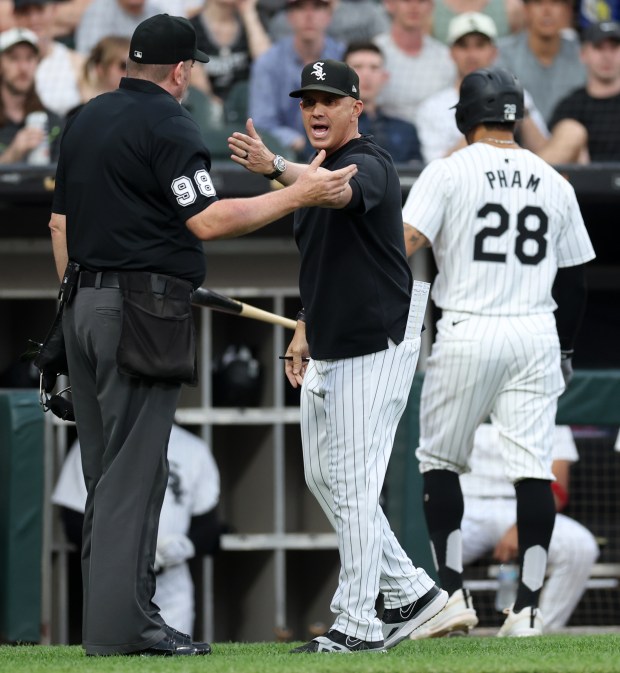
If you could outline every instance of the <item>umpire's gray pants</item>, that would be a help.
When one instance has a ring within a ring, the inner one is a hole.
[[[120,332],[121,293],[117,288],[80,288],[70,306],[65,307],[63,324],[83,467],[87,490],[82,552],[82,566],[84,595],[83,644],[87,654],[127,653],[150,647],[165,636],[159,610],[152,600],[155,589],[154,563],[159,517],[168,478],[167,446],[181,385],[148,384],[117,373],[116,353]]]

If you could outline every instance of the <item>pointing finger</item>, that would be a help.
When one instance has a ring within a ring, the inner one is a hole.
[[[323,162],[326,156],[326,154],[325,150],[320,150],[317,154],[317,155],[310,164],[310,165],[314,170],[318,169]]]
[[[248,133],[249,136],[255,139],[260,139],[260,137],[257,132],[254,126],[252,118],[248,118],[247,122],[246,123],[246,129]]]

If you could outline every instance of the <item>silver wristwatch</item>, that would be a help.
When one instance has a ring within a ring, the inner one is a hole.
[[[270,174],[265,175],[266,179],[272,180],[276,179],[285,171],[287,167],[285,159],[279,155],[275,155],[273,162],[273,167],[274,171]]]

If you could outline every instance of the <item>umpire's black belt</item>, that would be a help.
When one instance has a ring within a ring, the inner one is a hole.
[[[87,287],[102,288],[113,288],[120,289],[119,273],[115,271],[106,271],[94,272],[83,270],[80,274],[79,284],[78,287],[83,288]],[[150,278],[151,290],[156,294],[165,294],[167,291],[167,277],[161,274],[145,272],[135,272],[145,274]],[[176,279],[170,279],[172,283]]]
[[[79,285],[80,288],[87,287],[120,288],[118,273],[114,271],[93,272],[84,270],[80,272]]]

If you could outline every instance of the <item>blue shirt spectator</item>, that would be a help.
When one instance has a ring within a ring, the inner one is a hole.
[[[249,95],[249,113],[258,131],[267,131],[296,158],[304,159],[313,152],[307,142],[298,99],[289,97],[289,92],[299,87],[300,73],[305,65],[323,59],[341,60],[344,50],[344,45],[327,36],[326,30],[331,20],[333,8],[331,0],[289,0],[287,14],[293,30],[293,34],[278,41],[252,64]]]
[[[373,118],[364,111],[357,122],[360,133],[372,135],[376,143],[388,151],[395,163],[404,163],[414,160],[421,160],[420,144],[415,127],[408,122],[385,115],[379,110]]]

